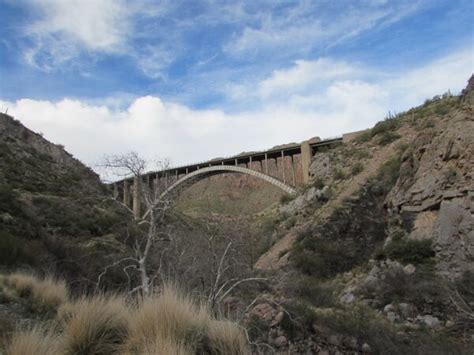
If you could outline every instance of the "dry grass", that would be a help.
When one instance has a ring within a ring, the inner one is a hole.
[[[185,346],[182,342],[177,344],[169,340],[159,339],[154,339],[143,343],[142,347],[141,352],[135,354],[143,354],[166,355],[193,355],[197,353],[189,348]],[[123,353],[128,355],[131,353],[127,351],[128,352]]]
[[[189,355],[199,353],[236,355],[249,353],[246,340],[241,330],[231,322],[213,319],[207,308],[196,303],[172,286],[165,286],[161,292],[141,300],[132,308],[127,305],[125,298],[116,295],[84,297],[73,302],[69,300],[67,288],[64,282],[51,278],[38,279],[32,275],[21,273],[16,273],[7,276],[1,288],[10,288],[23,297],[28,297],[35,307],[41,306],[42,310],[57,310],[56,322],[51,323],[50,329],[36,328],[14,334],[7,348],[7,354],[52,354],[88,355],[109,354],[167,354]]]
[[[37,278],[30,274],[20,272],[16,272],[11,274],[6,277],[6,284],[14,288],[20,297],[25,297],[30,295],[32,291],[34,285],[38,282]]]
[[[56,309],[62,304],[66,302],[69,299],[68,290],[64,281],[62,280],[55,279],[51,277],[48,277],[37,281],[33,286],[31,293],[31,297],[34,304],[39,308],[45,311]]]
[[[20,297],[30,297],[32,301],[32,307],[36,310],[47,312],[55,309],[68,300],[68,290],[64,281],[56,279],[52,277],[48,277],[40,279],[31,274],[17,272],[6,276],[5,279],[5,284],[13,288]]]
[[[32,329],[15,333],[6,348],[6,354],[11,355],[59,355],[64,353],[61,350],[61,343],[59,337],[48,330],[40,327],[34,327]]]
[[[80,299],[71,306],[62,309],[61,313],[65,322],[64,329],[65,354],[109,354],[116,353],[121,347],[128,334],[129,311],[123,298],[116,296],[96,296],[90,299],[86,298]]]
[[[202,346],[208,327],[210,321],[210,317],[206,309],[193,303],[189,298],[181,294],[173,287],[168,286],[163,288],[160,294],[146,298],[139,304],[138,308],[132,317],[130,325],[130,335],[127,345],[127,349],[133,353],[142,353],[149,342],[153,343],[159,340],[164,340],[176,344],[182,343],[187,347],[194,349],[198,349]]]
[[[235,324],[229,321],[223,321],[215,320],[210,323],[207,336],[208,340],[208,347],[212,354],[216,354],[237,355],[250,353],[247,340],[242,330]]]

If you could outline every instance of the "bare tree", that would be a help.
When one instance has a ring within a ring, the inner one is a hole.
[[[134,193],[138,193],[140,199],[143,203],[143,209],[138,216],[130,207],[115,199],[116,202],[131,213],[134,217],[138,226],[143,233],[134,236],[133,246],[134,256],[121,259],[106,268],[99,276],[98,281],[98,285],[109,268],[124,265],[123,269],[130,281],[128,272],[131,268],[137,270],[139,275],[140,281],[139,285],[133,288],[131,292],[141,291],[145,295],[149,294],[152,287],[153,280],[148,269],[152,247],[159,241],[170,240],[170,234],[167,230],[164,221],[166,215],[171,206],[172,201],[169,194],[163,194],[167,185],[160,184],[158,180],[151,186],[148,184],[143,183],[142,179],[147,165],[146,161],[133,151],[126,154],[105,157],[102,166],[107,169],[111,169],[115,175],[134,179]],[[159,170],[165,170],[169,168],[169,163],[167,160],[158,162]]]

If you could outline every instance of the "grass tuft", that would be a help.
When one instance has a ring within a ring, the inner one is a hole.
[[[35,311],[46,312],[55,311],[60,305],[68,300],[68,290],[64,281],[63,280],[59,280],[50,276],[40,279],[31,274],[18,272],[6,276],[5,284],[13,288],[20,297],[29,297],[32,302],[32,307]]]
[[[60,355],[64,353],[61,350],[61,345],[60,338],[47,329],[40,327],[35,327],[28,330],[16,332],[10,340],[6,347],[6,354],[13,355]]]
[[[100,295],[89,299],[83,298],[74,303],[67,311],[65,330],[65,354],[109,354],[116,353],[121,347],[128,334],[129,311],[123,298],[116,296],[106,296]]]
[[[208,348],[212,354],[217,354],[236,355],[249,353],[249,351],[246,339],[242,331],[233,323],[229,321],[220,321],[214,320],[209,324],[208,333]]]
[[[173,286],[165,286],[159,294],[146,298],[139,304],[138,309],[134,312],[130,322],[130,332],[127,347],[128,351],[139,354],[143,353],[144,349],[151,344],[159,339],[163,339],[175,344],[182,342],[184,346],[194,349],[198,349],[203,346],[204,339],[208,329],[210,317],[206,309],[197,305],[191,301],[191,299],[181,294]]]

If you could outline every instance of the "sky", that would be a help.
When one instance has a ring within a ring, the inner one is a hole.
[[[170,159],[175,166],[255,150],[263,150],[279,144],[302,141],[315,136],[326,138],[369,127],[392,112],[400,112],[423,103],[424,99],[449,91],[458,94],[474,71],[474,6],[472,0],[326,0],[298,1],[258,0],[246,1],[199,0],[0,0],[0,111],[11,115],[52,142],[64,145],[68,151],[95,169],[103,156],[135,151],[147,159]]]

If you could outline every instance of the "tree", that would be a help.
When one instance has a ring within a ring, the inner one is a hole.
[[[128,272],[131,268],[138,271],[140,281],[139,285],[133,288],[131,292],[141,291],[145,295],[149,294],[155,277],[151,277],[148,268],[152,248],[159,241],[165,241],[170,239],[170,234],[166,229],[164,221],[166,215],[172,204],[172,199],[170,194],[163,194],[166,188],[166,183],[162,184],[157,180],[152,186],[142,181],[147,165],[146,161],[135,152],[130,153],[105,157],[102,166],[108,170],[112,170],[115,176],[134,179],[134,194],[139,194],[139,200],[144,203],[144,208],[139,214],[128,206],[115,198],[114,200],[133,215],[139,231],[138,235],[134,236],[133,246],[134,254],[133,256],[121,259],[105,268],[103,272],[98,277],[98,286],[102,278],[107,272],[109,268],[125,264],[123,270],[130,279]],[[161,171],[169,168],[169,162],[165,160],[157,163]]]

